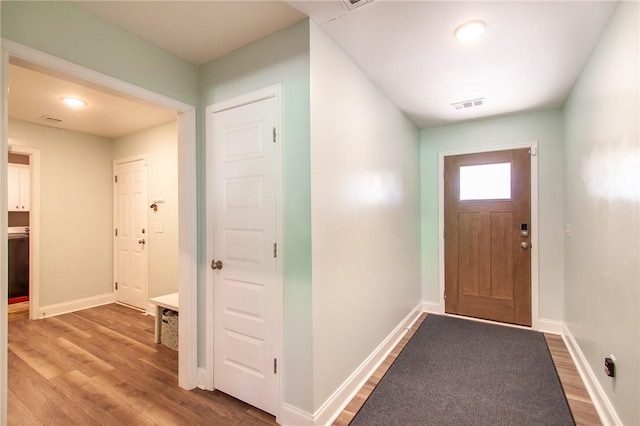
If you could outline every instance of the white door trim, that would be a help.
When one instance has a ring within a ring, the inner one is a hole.
[[[206,142],[207,164],[212,163],[213,141],[211,130],[213,126],[213,114],[219,112],[274,97],[275,103],[275,117],[277,132],[277,140],[275,157],[276,165],[276,243],[278,248],[276,280],[277,308],[277,356],[280,366],[284,365],[283,353],[283,261],[284,257],[283,210],[283,192],[282,157],[284,140],[284,133],[282,129],[282,99],[281,95],[282,87],[278,84],[240,96],[206,106]],[[214,198],[207,190],[206,197],[207,225],[207,238],[206,253],[207,259],[204,263],[203,275],[207,277],[206,296],[206,312],[205,365],[200,388],[213,390],[214,322],[214,276],[207,263],[213,258],[213,219],[210,213],[214,209]],[[283,401],[283,373],[281,369],[278,375],[278,405],[276,419],[280,417]],[[206,173],[206,188],[214,188],[214,171],[207,168]]]
[[[438,187],[439,195],[439,208],[438,212],[439,228],[439,306],[438,313],[445,314],[444,292],[445,288],[445,280],[444,237],[444,158],[449,156],[527,148],[531,149],[531,269],[531,303],[532,329],[536,330],[540,329],[539,306],[539,246],[538,242],[539,232],[538,209],[538,141],[530,141],[532,142],[517,143],[485,148],[474,148],[439,152],[439,169],[438,173],[439,181]]]
[[[9,139],[9,147],[11,153],[26,155],[30,156],[30,185],[29,236],[29,297],[29,307],[30,311],[29,316],[31,320],[40,319],[40,300],[39,296],[40,288],[40,151],[37,149],[21,146],[19,140],[13,140]]]
[[[196,118],[195,107],[185,103],[48,54],[18,43],[2,38],[1,43],[2,51],[0,99],[0,149],[2,153],[0,157],[0,175],[6,175],[6,152],[8,143],[7,124],[7,74],[9,57],[11,57],[61,72],[99,86],[132,96],[177,111],[178,133],[178,188],[180,201],[178,211],[179,247],[179,288],[180,298],[179,349],[180,353],[178,383],[181,388],[191,389],[197,386],[197,275],[198,270],[197,257],[197,201]],[[6,423],[6,376],[7,342],[5,338],[0,340],[0,374],[3,379],[0,383],[0,424]],[[0,327],[1,335],[6,336],[6,304],[7,280],[0,276],[0,293],[4,295],[4,300],[0,295]],[[0,225],[0,237],[6,237],[6,216],[1,216],[5,218]],[[2,188],[4,195],[0,205],[6,212],[6,188]],[[1,258],[6,260],[6,252],[3,248]]]
[[[0,336],[5,336],[0,339],[0,425],[7,425],[7,409],[8,341],[8,324],[7,320],[8,304],[8,276],[3,272],[0,276]],[[8,72],[9,55],[4,49],[0,49],[0,175],[5,183],[7,179],[8,143],[7,125],[8,121],[8,98],[7,93],[8,85],[7,70]],[[3,183],[0,187],[0,240],[4,242],[0,245],[0,261],[6,262],[8,258],[8,245],[4,243],[8,239],[7,232],[8,219],[7,208],[7,185]]]

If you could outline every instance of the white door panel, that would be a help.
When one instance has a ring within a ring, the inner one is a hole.
[[[148,271],[148,253],[147,249],[148,235],[148,215],[147,172],[145,159],[131,161],[116,162],[115,171],[117,178],[114,191],[116,195],[114,226],[118,230],[115,239],[116,252],[114,270],[115,268],[115,279],[117,283],[116,300],[120,302],[144,309],[147,303]]]
[[[274,249],[276,238],[276,168],[273,134],[275,126],[275,100],[271,98],[212,114],[213,163],[207,165],[215,171],[213,193],[214,206],[212,211],[214,259],[223,261],[223,268],[214,271],[214,387],[270,413],[276,413],[278,398],[278,382],[273,360],[277,357],[277,267]]]

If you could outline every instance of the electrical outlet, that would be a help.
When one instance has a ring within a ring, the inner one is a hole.
[[[605,357],[604,364],[604,370],[606,375],[610,377],[615,377],[615,358],[613,355],[609,355],[609,357]]]

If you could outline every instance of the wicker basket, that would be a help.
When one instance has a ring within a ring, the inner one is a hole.
[[[178,350],[178,312],[167,309],[162,311],[161,337],[160,342],[169,348],[174,350]]]

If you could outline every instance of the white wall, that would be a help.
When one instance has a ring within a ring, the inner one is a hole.
[[[350,59],[311,21],[310,26],[311,112],[311,200],[312,234],[314,409],[318,409],[327,399],[420,301],[419,131],[409,119],[395,107]]]
[[[621,2],[607,29],[570,96],[565,108],[566,122],[566,148],[564,165],[565,201],[565,220],[572,225],[572,237],[565,240],[565,321],[624,425],[640,425],[639,403],[640,399],[640,186],[639,97],[639,8],[637,2]],[[615,354],[617,378],[612,380],[603,373],[604,356]]]
[[[178,290],[178,202],[177,125],[177,121],[119,138],[114,140],[113,156],[115,160],[142,154],[147,154],[148,185],[149,206],[154,199],[165,199],[165,204],[158,204],[158,212],[148,209],[148,231],[147,244],[149,259],[149,298],[179,291]],[[156,227],[160,224],[163,232],[158,232]]]
[[[112,172],[112,144],[111,139],[38,125],[16,120],[9,120],[8,133],[13,144],[38,149],[41,157],[41,209],[40,305],[43,306],[111,293],[112,289]]]
[[[439,304],[439,288],[438,275],[439,261],[438,200],[438,153],[464,149],[503,146],[509,144],[538,141],[539,211],[539,314],[543,319],[563,320],[563,221],[562,217],[563,189],[562,185],[563,133],[563,115],[561,110],[530,113],[421,130],[422,254],[422,292],[424,300]]]

